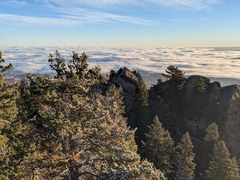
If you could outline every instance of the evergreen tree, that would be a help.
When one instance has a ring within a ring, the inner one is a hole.
[[[176,155],[174,162],[176,170],[175,173],[175,179],[182,180],[189,180],[194,179],[194,175],[195,167],[196,165],[194,161],[195,155],[193,151],[193,147],[190,135],[188,132],[184,134],[181,140],[176,147],[175,151]]]
[[[136,174],[137,169],[141,167],[140,157],[137,153],[137,147],[134,138],[134,131],[128,129],[125,121],[118,112],[113,109],[118,109],[118,104],[113,105],[111,101],[107,100],[108,97],[101,96],[100,94],[95,94],[89,97],[84,96],[80,94],[65,94],[53,90],[41,96],[42,100],[38,110],[38,115],[32,120],[36,134],[35,136],[41,143],[36,145],[39,147],[33,155],[31,160],[26,162],[27,171],[26,178],[30,174],[37,174],[44,178],[61,178],[59,177],[74,179],[80,178],[85,179],[99,178],[100,179],[108,179],[114,174],[121,174],[126,171],[129,177],[135,177],[143,176],[143,172]],[[152,169],[153,172],[162,174],[159,171]],[[32,169],[30,162],[36,166]]]
[[[197,158],[197,172],[196,174],[202,177],[202,178],[206,176],[205,173],[208,166],[209,166],[210,156],[212,154],[213,148],[215,143],[219,141],[220,136],[219,133],[218,126],[215,122],[213,123],[212,123],[207,127],[205,137],[204,135],[203,141],[200,147],[200,151]]]
[[[237,180],[239,180],[240,178],[240,172],[239,167],[237,163],[237,161],[235,157],[233,157],[232,160],[232,168],[233,170],[232,179]]]
[[[121,91],[112,88],[108,91],[108,95],[104,96],[91,87],[97,82],[100,82],[101,76],[97,76],[100,70],[95,69],[94,72],[86,71],[87,67],[83,62],[78,67],[78,62],[72,62],[73,67],[62,65],[64,60],[54,67],[58,69],[57,78],[53,79],[48,76],[29,76],[27,80],[22,81],[19,89],[21,98],[17,100],[18,110],[16,107],[16,100],[18,93],[16,87],[5,82],[4,77],[4,72],[12,65],[6,66],[1,65],[3,61],[1,57],[0,69],[0,168],[0,179],[120,179],[151,179],[153,180],[164,179],[163,173],[146,160],[142,161],[137,153],[137,146],[135,142],[135,130],[130,130],[127,126],[126,119],[123,118],[123,105]],[[56,58],[61,59],[60,55]],[[54,65],[55,60],[51,61]],[[75,69],[75,67],[83,69]]]
[[[173,152],[174,144],[174,143],[168,131],[163,128],[161,122],[160,122],[158,117],[156,116],[153,120],[152,124],[153,125],[149,126],[149,131],[146,135],[146,140],[143,144],[143,153],[148,160],[154,164],[156,168],[160,169],[163,173],[168,174],[170,174],[172,170],[171,163],[171,156]]]
[[[162,74],[163,76],[167,78],[167,80],[164,84],[166,85],[166,87],[164,91],[165,95],[163,97],[164,101],[169,105],[169,110],[173,113],[170,113],[174,116],[182,116],[183,112],[185,112],[186,103],[185,96],[183,89],[186,79],[183,71],[172,65],[169,65],[166,70],[166,74]],[[182,123],[179,123],[179,125],[182,125]]]
[[[147,87],[144,81],[142,81],[144,80],[140,78],[140,80],[138,90],[138,99],[140,103],[144,106],[147,106],[148,104],[148,92]]]
[[[196,95],[197,94],[201,95],[206,92],[205,82],[204,81],[204,77],[200,76],[197,76],[195,82],[194,83],[194,87],[193,91]]]
[[[204,114],[204,108],[206,103],[205,101],[206,89],[205,84],[204,77],[200,76],[195,76],[194,83],[192,90],[190,94],[188,92],[187,98],[188,96],[187,101],[188,105],[186,106],[188,107],[186,110],[186,115],[188,119],[201,119]]]
[[[16,102],[17,97],[18,99],[17,84],[10,84],[5,81],[5,72],[8,70],[12,69],[12,65],[10,64],[6,66],[2,65],[5,61],[2,57],[2,53],[0,51],[0,168],[0,178],[5,179],[9,178],[8,177],[8,165],[10,156],[14,154],[14,150],[12,149],[10,141],[12,137],[11,130],[12,126],[11,128],[13,122],[16,121],[18,111],[17,109]]]
[[[170,83],[173,87],[173,89],[177,90],[177,91],[181,90],[185,82],[186,78],[185,79],[184,75],[183,71],[182,71],[176,67],[172,65],[168,66],[166,70],[166,74],[161,74],[168,79]]]
[[[39,77],[29,76],[28,80],[22,83],[20,90],[21,94],[21,111],[20,115],[23,120],[29,127],[26,131],[26,135],[31,136],[30,141],[23,140],[28,148],[28,152],[24,151],[24,154],[18,157],[22,168],[20,175],[27,179],[35,178],[54,179],[108,179],[115,176],[120,177],[124,174],[131,179],[138,179],[142,177],[148,177],[151,179],[160,179],[164,178],[160,170],[155,169],[149,162],[145,161],[141,162],[140,157],[137,153],[137,146],[135,142],[135,131],[127,129],[126,120],[122,117],[123,109],[123,104],[121,94],[121,90],[110,88],[106,96],[101,95],[98,91],[91,90],[91,86],[96,82],[96,76],[90,76],[80,79],[74,75],[73,77],[66,79],[58,78],[54,80],[48,77]],[[16,179],[20,176],[12,176],[12,179]]]
[[[111,87],[108,87],[106,95],[108,101],[106,102],[106,106],[110,112],[110,115],[113,116],[122,116],[124,113],[124,108],[123,98],[122,93],[123,95],[123,90],[120,86],[120,89],[113,85],[109,86]]]
[[[6,66],[2,65],[5,61],[2,57],[2,53],[0,53],[0,127],[3,128],[6,126],[9,126],[12,121],[16,118],[17,112],[16,102],[17,94],[16,85],[14,84],[10,84],[5,81],[5,72],[8,70],[12,69],[12,65],[10,64]]]
[[[229,179],[234,180],[238,180],[239,178],[239,171],[235,158],[233,159],[230,158],[230,154],[224,142],[225,141],[218,141],[214,146],[213,151],[209,165],[207,172],[206,170],[206,175],[208,179],[215,180],[227,180]]]
[[[163,173],[159,170],[156,169],[153,164],[148,162],[149,161],[143,160],[139,165],[130,172],[129,178],[124,178],[127,179],[141,180],[140,179],[146,180],[165,180],[168,178],[165,178]]]
[[[97,66],[91,69],[88,68],[88,56],[84,52],[80,55],[77,53],[73,52],[72,55],[72,59],[67,63],[65,59],[61,57],[60,53],[56,50],[55,54],[50,54],[49,57],[50,68],[56,72],[55,78],[58,79],[65,80],[69,80],[69,79],[73,80],[84,81],[82,82],[93,84],[97,82],[104,82],[104,79],[100,72],[101,71],[100,67]]]
[[[204,141],[210,143],[215,143],[219,140],[220,134],[219,136],[218,126],[215,122],[213,123],[212,123],[208,126],[206,130],[206,134],[204,138]]]

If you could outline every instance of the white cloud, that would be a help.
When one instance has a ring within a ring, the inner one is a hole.
[[[47,25],[74,25],[86,23],[108,23],[121,22],[133,24],[144,25],[149,25],[155,22],[153,21],[127,16],[98,12],[91,11],[84,9],[72,9],[74,10],[70,11],[67,9],[55,8],[55,11],[62,13],[58,18],[43,17],[27,16],[20,15],[6,14],[0,14],[0,20],[11,21],[22,23],[32,24]]]
[[[22,0],[1,0],[0,3],[0,4],[5,5],[22,6],[24,6],[28,4],[26,1]]]
[[[204,9],[212,5],[221,3],[224,0],[71,0],[73,1],[65,0],[41,0],[44,1],[46,3],[54,3],[58,5],[74,5],[72,4],[79,5],[86,5],[92,7],[92,6],[97,7],[115,6],[118,5],[151,5],[149,4],[160,6],[168,6],[181,7],[193,9]]]
[[[169,1],[161,0],[149,0],[153,3],[161,5],[172,6],[176,6],[189,8],[196,9],[204,9],[212,5],[217,4],[223,1],[221,0],[167,0]]]
[[[42,17],[24,16],[20,15],[6,14],[0,14],[0,20],[11,21],[17,22],[20,23],[34,24],[45,25],[70,25],[75,24],[78,22],[69,19],[59,18],[46,18]],[[78,24],[80,21],[79,19]]]
[[[240,64],[239,62],[240,58],[240,48],[232,49],[234,48],[156,48],[147,49],[137,48],[96,48],[62,47],[27,47],[25,48],[10,47],[2,49],[4,57],[8,62],[12,62],[15,68],[13,72],[20,73],[20,72],[25,73],[31,72],[36,73],[38,72],[43,73],[51,73],[47,60],[50,53],[54,53],[57,48],[64,58],[69,59],[72,51],[76,52],[80,49],[90,55],[89,60],[91,67],[97,64],[101,66],[103,72],[108,74],[111,69],[117,70],[122,67],[127,67],[133,70],[138,70],[148,72],[145,74],[157,73],[161,73],[165,72],[166,67],[170,65],[175,65],[185,72],[186,72],[186,75],[193,75],[195,74],[207,76],[217,80],[222,79],[222,81],[229,81],[228,84],[235,83],[240,83],[240,70],[239,72]]]
[[[76,8],[72,8],[70,12],[69,9],[61,8],[54,8],[54,10],[63,14],[62,16],[69,19],[76,20],[84,20],[87,22],[97,23],[102,22],[112,22],[110,23],[117,22],[122,22],[134,24],[145,25],[149,25],[157,22],[145,19],[128,16],[121,15],[108,13],[102,12],[91,11],[86,9]]]
[[[154,21],[142,18],[130,16],[111,13],[107,13],[101,10],[95,11],[94,12],[92,7],[105,7],[121,5],[129,6],[134,5],[149,5],[151,4],[157,6],[168,6],[181,7],[195,9],[199,10],[204,9],[214,4],[222,2],[224,0],[160,0],[70,0],[35,0],[31,1],[25,0],[1,0],[0,4],[22,6],[26,5],[39,4],[51,11],[59,12],[58,17],[43,17],[29,16],[13,14],[0,14],[0,20],[12,21],[16,22],[32,24],[51,25],[75,25],[85,23],[108,23],[121,22],[133,24],[144,25],[150,25],[156,23],[156,21]],[[82,7],[83,4],[89,6],[84,9],[78,7]],[[73,10],[73,4],[75,8]]]
[[[90,7],[103,7],[123,5],[129,6],[134,5],[151,5],[149,4],[160,6],[167,6],[182,7],[194,9],[203,9],[215,4],[219,4],[225,0],[34,0],[30,1],[26,0],[0,0],[0,4],[17,5],[38,4],[61,6],[83,5],[86,5]]]

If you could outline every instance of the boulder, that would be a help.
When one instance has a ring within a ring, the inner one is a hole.
[[[110,80],[109,79],[108,85],[114,85],[117,87],[121,87],[123,90],[125,109],[125,113],[128,118],[132,112],[133,109],[136,108],[138,100],[139,91],[141,84],[143,81],[143,80],[140,74],[136,71],[131,71],[125,67],[120,69],[119,69],[117,73],[113,75]],[[131,117],[135,116],[132,113]]]

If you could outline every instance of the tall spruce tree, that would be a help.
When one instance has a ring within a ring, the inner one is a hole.
[[[174,158],[175,168],[175,175],[174,179],[183,180],[190,180],[194,179],[194,175],[195,167],[196,165],[194,161],[195,155],[193,151],[193,147],[190,135],[188,132],[184,134],[181,140],[176,147],[175,151],[176,155],[175,160]]]
[[[239,178],[239,170],[235,159],[231,159],[229,151],[224,142],[225,141],[218,141],[214,146],[213,151],[209,165],[208,169],[206,171],[206,176],[208,179],[215,180],[238,180]]]
[[[155,165],[156,168],[160,169],[163,173],[167,175],[171,173],[172,171],[171,158],[173,151],[174,147],[174,143],[171,137],[169,132],[163,128],[161,122],[160,122],[158,117],[156,116],[153,120],[153,121],[150,127],[149,125],[149,130],[146,134],[146,139],[144,143],[143,141],[143,153],[146,158]]]
[[[210,158],[211,153],[212,155],[213,148],[215,143],[219,141],[220,136],[219,133],[218,126],[215,122],[213,123],[212,123],[207,127],[205,136],[204,137],[202,143],[200,147],[200,151],[197,158],[197,170],[196,175],[203,178],[207,175],[205,174],[207,167],[208,169]]]
[[[218,126],[215,122],[213,123],[212,123],[208,126],[206,130],[206,134],[204,138],[204,141],[210,143],[215,143],[219,140],[220,134],[219,136]]]
[[[138,90],[138,99],[140,103],[144,106],[147,106],[148,104],[148,93],[147,86],[142,78],[140,78],[140,80]]]

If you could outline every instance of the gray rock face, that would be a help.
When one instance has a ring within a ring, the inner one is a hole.
[[[234,85],[225,87],[221,87],[220,82],[211,82],[207,77],[195,75],[188,77],[183,87],[183,89],[178,98],[169,96],[169,87],[171,87],[168,82],[160,82],[149,90],[149,107],[141,108],[137,102],[137,99],[142,78],[136,71],[131,71],[126,68],[122,68],[109,80],[108,85],[114,85],[118,87],[122,87],[124,92],[124,98],[125,110],[129,125],[134,128],[138,128],[136,134],[140,143],[146,132],[146,127],[151,124],[152,118],[156,115],[158,115],[165,128],[168,129],[174,139],[178,141],[182,136],[184,132],[189,131],[195,148],[196,158],[199,164],[199,172],[205,171],[207,163],[207,160],[202,159],[206,150],[203,147],[203,138],[205,135],[207,126],[215,121],[218,124],[221,137],[225,142],[230,151],[232,156],[236,157],[240,161],[240,145],[239,141],[240,137],[240,85]]]
[[[186,80],[184,87],[187,94],[190,94],[192,91],[194,87],[197,82],[198,79],[201,79],[203,82],[205,86],[205,89],[208,85],[209,87],[210,82],[211,81],[207,78],[203,76],[195,75],[191,76]]]
[[[225,141],[233,156],[235,156],[238,160],[240,157],[240,145],[239,141],[240,137],[240,85],[234,85],[225,87],[221,87],[220,83],[216,82],[211,82],[207,77],[194,75],[189,77],[186,81],[183,87],[184,95],[181,95],[186,104],[184,108],[184,112],[177,114],[172,113],[172,109],[169,108],[169,104],[164,101],[164,98],[167,94],[169,84],[164,82],[155,86],[155,88],[150,89],[150,98],[151,104],[148,108],[149,116],[145,118],[150,120],[150,119],[157,114],[164,123],[166,127],[172,128],[172,132],[180,136],[182,132],[189,131],[192,136],[194,144],[196,148],[200,146],[203,137],[204,137],[206,128],[210,123],[214,122],[218,123],[221,136]],[[126,68],[122,68],[110,79],[108,84],[123,88],[125,108],[126,115],[130,121],[135,121],[141,112],[135,111],[138,107],[136,104],[138,91],[142,78],[136,71],[131,71]],[[196,85],[204,90],[202,94],[196,91]]]
[[[124,97],[125,111],[127,117],[132,110],[134,105],[134,104],[137,99],[139,86],[140,86],[141,81],[143,81],[141,76],[138,72],[134,71],[131,71],[125,67],[123,68],[122,68],[110,79],[109,84],[114,84],[115,86],[123,88],[124,93]]]
[[[112,83],[118,86],[121,86],[123,89],[125,91],[132,95],[135,95],[137,88],[139,84],[139,82],[141,78],[140,74],[135,71],[133,71],[133,72],[129,70],[125,67],[123,68],[121,68],[110,81]]]
[[[189,131],[192,137],[195,148],[199,147],[205,133],[207,127],[210,123],[215,122],[218,124],[221,136],[226,143],[232,155],[239,159],[240,159],[240,145],[239,141],[240,137],[240,85],[234,85],[225,87],[221,87],[220,82],[212,82],[206,77],[194,75],[189,77],[186,81],[183,87],[183,93],[178,97],[182,102],[182,106],[176,105],[177,101],[175,102],[170,96],[170,100],[161,102],[159,99],[163,100],[167,93],[168,89],[168,83],[162,83],[157,85],[150,90],[151,94],[151,103],[152,113],[156,113],[165,124],[168,130],[174,129],[171,133],[181,132],[176,136],[176,140],[180,138],[182,133]],[[174,107],[172,107],[168,110],[163,111],[165,106],[169,105],[169,102],[174,102]],[[174,109],[183,108],[182,112],[174,112]],[[153,104],[161,104],[157,106]],[[197,90],[199,89],[203,91],[203,92]]]
[[[188,119],[184,116],[184,120],[187,129],[192,135],[198,139],[200,139],[204,136],[206,127],[212,122],[216,122],[219,126],[221,136],[225,141],[233,156],[240,158],[240,145],[239,141],[240,137],[240,85],[235,85],[223,87],[220,86],[220,83],[216,82],[211,83],[209,79],[205,77],[199,76],[190,76],[186,81],[184,86],[185,90],[185,95],[187,99],[193,98],[192,93],[193,95],[193,90],[196,83],[197,78],[202,78],[204,82],[204,86],[206,93],[203,102],[203,107],[199,107],[201,114],[197,114],[193,119]],[[198,140],[194,143],[198,146]],[[193,101],[192,105],[195,103]],[[198,96],[198,94],[195,95]]]
[[[233,155],[239,158],[240,158],[240,131],[240,85],[231,85],[233,86],[223,87],[221,93],[220,98],[220,102],[222,106],[223,111],[225,115],[223,127],[223,137],[226,143]]]

